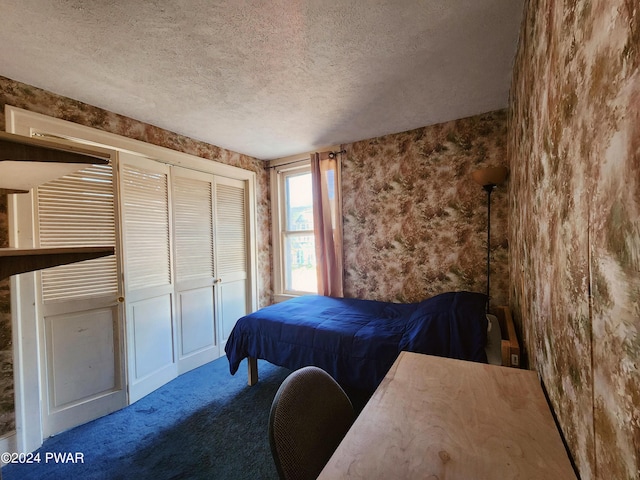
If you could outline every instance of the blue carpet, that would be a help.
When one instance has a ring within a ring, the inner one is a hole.
[[[290,371],[259,360],[260,381],[254,387],[247,387],[246,362],[235,376],[230,376],[226,356],[184,374],[127,408],[47,439],[39,450],[40,463],[27,465],[11,464],[1,469],[3,480],[56,479],[152,479],[156,480],[199,479],[278,479],[270,452],[267,430],[270,405],[278,387]],[[69,454],[81,453],[84,463],[55,463],[52,454]]]

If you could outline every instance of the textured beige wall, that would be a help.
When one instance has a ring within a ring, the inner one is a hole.
[[[640,479],[640,35],[640,6],[637,1],[621,0],[574,1],[531,0],[527,3],[514,70],[511,98],[508,148],[511,171],[509,194],[510,205],[511,305],[517,322],[522,326],[530,365],[540,372],[570,449],[583,479]]]
[[[471,172],[485,166],[506,165],[507,112],[502,110],[481,115],[358,142],[347,145],[342,165],[345,290],[345,296],[389,301],[414,302],[445,291],[458,290],[486,291],[486,233],[487,223],[486,192],[472,180]],[[492,219],[492,264],[491,289],[492,305],[506,305],[508,297],[507,182],[492,193],[491,215]]]

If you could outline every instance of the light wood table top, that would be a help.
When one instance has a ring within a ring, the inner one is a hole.
[[[402,352],[320,475],[319,479],[444,479],[449,480],[492,479],[576,479],[575,475],[535,372],[406,352]]]

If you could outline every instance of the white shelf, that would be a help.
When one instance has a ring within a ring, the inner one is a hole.
[[[81,169],[88,164],[108,164],[110,157],[109,151],[100,148],[92,149],[67,141],[53,141],[0,132],[0,194],[17,193],[26,193],[32,188],[38,185]],[[114,254],[114,246],[93,247],[45,248],[32,249],[10,248],[0,249],[0,280],[12,275],[97,258]]]
[[[107,164],[110,157],[109,153],[100,149],[90,150],[83,146],[66,141],[55,141],[31,138],[19,135],[0,132],[0,193],[26,193],[32,188],[38,185],[81,169],[88,164]]]
[[[97,258],[114,254],[114,247],[108,246],[103,246],[99,247],[80,247],[58,248],[44,248],[30,249],[8,248],[0,249],[0,280],[15,274],[19,274],[41,269]]]

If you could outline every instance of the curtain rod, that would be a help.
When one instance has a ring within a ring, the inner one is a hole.
[[[276,165],[269,165],[267,168],[271,169],[285,166],[294,164],[300,162],[307,160],[303,158],[296,160],[285,163],[283,163]],[[324,153],[328,153],[328,158],[332,158],[331,159],[335,158],[338,154],[342,154],[346,153],[346,149],[342,149],[338,151],[321,152]]]

